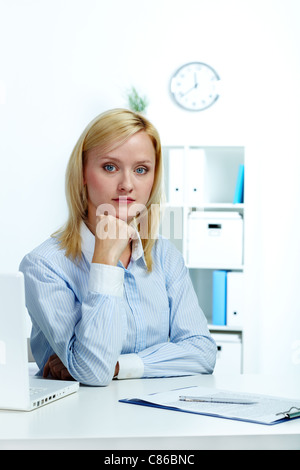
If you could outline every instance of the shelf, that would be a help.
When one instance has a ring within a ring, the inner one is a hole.
[[[233,333],[242,333],[243,330],[242,327],[231,327],[226,325],[224,326],[209,324],[208,327],[211,333],[212,332],[216,332]]]
[[[191,206],[196,209],[213,210],[228,210],[232,211],[236,210],[240,211],[244,210],[244,204],[242,203],[237,204],[229,203],[205,203],[195,206]]]
[[[213,265],[215,266],[209,265],[205,265],[193,266],[187,265],[187,268],[190,269],[195,269],[212,270],[216,270],[235,271],[242,271],[244,270],[244,266],[242,265]]]
[[[178,207],[190,209],[211,210],[220,210],[239,211],[243,211],[244,209],[244,204],[242,203],[237,204],[229,203],[206,203],[200,204],[196,206],[192,205],[180,204],[174,204],[167,202],[162,205],[162,206],[167,207]]]
[[[240,166],[245,164],[245,148],[232,146],[228,147],[212,146],[171,146],[164,149],[165,189],[166,201],[162,206],[162,213],[165,218],[163,228],[176,247],[183,255],[199,304],[207,319],[209,330],[218,337],[220,341],[230,342],[238,338],[241,345],[243,338],[243,326],[223,326],[211,324],[213,320],[213,303],[214,271],[227,271],[244,272],[244,217],[247,212],[247,203],[234,203],[237,182]],[[220,234],[212,230],[208,234],[206,230],[223,228],[224,237],[220,244],[207,242],[208,235],[215,236]],[[232,370],[232,360],[225,359],[228,369]],[[242,365],[242,345],[237,354]],[[220,349],[217,361],[220,361],[220,354],[224,357],[224,350]],[[209,223],[210,219],[219,219],[222,221]],[[228,252],[231,248],[237,248],[232,250],[233,256],[229,256]],[[228,226],[230,219],[235,225]],[[225,251],[228,256],[224,256]]]

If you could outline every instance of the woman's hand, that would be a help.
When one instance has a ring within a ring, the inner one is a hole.
[[[69,373],[67,369],[59,358],[55,353],[54,355],[50,356],[47,362],[44,367],[43,374],[43,378],[47,378],[49,374],[50,373],[53,378],[59,380],[74,380],[72,376]],[[119,362],[117,362],[115,367],[114,376],[115,378],[118,374],[119,372]]]
[[[43,378],[47,378],[50,372],[51,376],[55,379],[62,380],[74,380],[72,376],[69,373],[69,372],[62,362],[56,354],[50,356],[47,362],[44,367],[43,374]]]
[[[125,251],[132,239],[136,237],[135,229],[122,220],[111,215],[97,214],[95,245],[94,253],[92,261],[94,263],[107,264],[116,266],[123,252]]]

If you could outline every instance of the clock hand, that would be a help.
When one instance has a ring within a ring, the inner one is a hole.
[[[194,74],[195,88],[199,87],[198,86],[197,78],[197,74],[195,71]]]
[[[196,83],[192,88],[188,90],[184,93],[183,93],[182,97],[184,97],[185,96],[196,88],[198,87],[198,83]]]

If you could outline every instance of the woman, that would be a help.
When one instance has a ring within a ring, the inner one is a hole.
[[[160,139],[156,130],[146,118],[128,110],[116,109],[100,115],[89,124],[80,137],[70,157],[66,175],[66,192],[70,216],[65,226],[24,258],[20,266],[25,278],[27,308],[32,320],[31,348],[41,373],[63,379],[73,378],[84,384],[99,386],[108,385],[113,378],[164,377],[213,372],[216,355],[216,346],[208,330],[206,320],[199,306],[188,272],[181,255],[169,241],[157,235],[162,181],[162,160]]]

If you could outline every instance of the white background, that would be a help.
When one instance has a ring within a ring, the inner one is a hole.
[[[245,372],[300,372],[300,297],[299,293],[300,187],[300,145],[299,141],[300,115],[300,28],[300,4],[299,0],[57,0],[0,0],[0,155],[1,161],[0,208],[1,220],[0,271],[14,271],[25,254],[44,240],[65,221],[64,172],[71,150],[86,124],[95,116],[108,108],[126,106],[126,91],[132,84],[151,101],[147,114],[160,131],[163,145],[183,144],[198,145],[244,145],[246,149],[246,232],[247,326],[245,334]],[[168,89],[171,75],[179,66],[190,61],[206,62],[216,69],[222,80],[221,98],[213,107],[201,113],[188,113],[177,107],[171,100]]]

